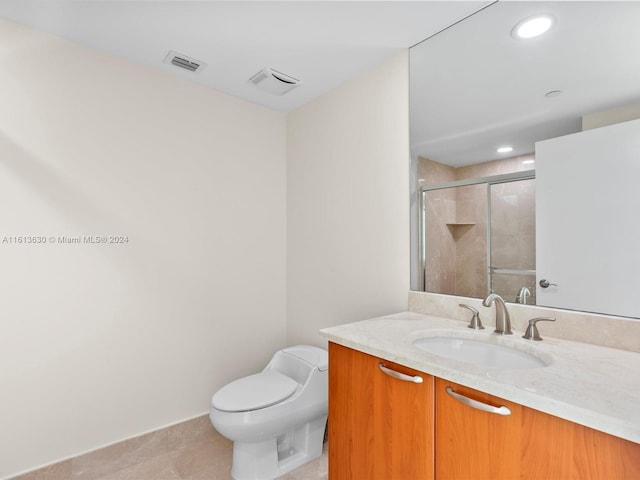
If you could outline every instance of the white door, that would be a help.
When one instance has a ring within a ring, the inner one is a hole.
[[[537,304],[541,305],[626,316],[640,317],[640,120],[625,122],[536,143],[536,236]],[[543,279],[554,285],[542,289],[539,283]]]

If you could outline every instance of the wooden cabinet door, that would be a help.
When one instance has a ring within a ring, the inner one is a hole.
[[[522,445],[522,480],[554,479],[571,480],[640,480],[640,444],[617,437],[550,415],[528,408],[523,408]]]
[[[640,480],[640,444],[609,435],[487,394],[437,378],[435,384],[436,436],[436,480]],[[447,386],[455,393],[495,407],[506,406],[512,414],[503,416],[478,410],[462,403],[447,393]]]
[[[330,342],[329,347],[329,479],[334,480],[432,480],[434,476],[434,431],[433,392],[434,378],[428,375]],[[419,383],[397,379],[380,370],[380,363],[387,368],[405,375],[422,377],[423,382]]]
[[[436,434],[436,479],[441,480],[518,480],[520,476],[520,442],[522,406],[438,378],[435,382]],[[446,391],[448,386],[454,394],[493,407],[508,407],[510,415],[502,415],[479,410],[464,404]]]

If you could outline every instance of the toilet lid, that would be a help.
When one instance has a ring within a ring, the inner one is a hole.
[[[212,398],[212,406],[220,411],[235,412],[250,411],[268,407],[290,397],[299,385],[294,380],[276,371],[267,371],[238,379],[221,388]]]

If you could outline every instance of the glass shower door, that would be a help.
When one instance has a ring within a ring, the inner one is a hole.
[[[535,269],[536,262],[535,233],[535,179],[526,179],[488,185],[488,191],[490,227],[488,238],[489,267],[488,272],[488,280],[490,292],[499,294],[507,301],[528,304],[536,304]]]

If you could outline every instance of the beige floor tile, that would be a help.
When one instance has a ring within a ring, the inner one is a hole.
[[[220,437],[220,435],[213,427],[208,415],[204,415],[171,427],[167,428],[168,446],[169,451],[175,450],[183,447],[189,443],[196,441],[212,439]]]
[[[163,430],[138,437],[74,458],[71,462],[73,480],[93,480],[110,474],[167,453],[167,433]]]
[[[12,480],[232,480],[231,473],[233,443],[219,434],[209,427],[210,423],[205,415],[184,424],[136,438],[18,477]],[[325,442],[322,456],[281,477],[280,480],[328,480],[328,450]],[[169,450],[169,445],[175,448]]]
[[[71,461],[67,460],[26,474],[13,478],[13,480],[71,480]]]
[[[124,469],[106,476],[100,478],[95,480],[182,480],[174,465],[168,453],[157,457]]]
[[[208,478],[206,477],[200,477],[207,472],[220,472],[219,475],[230,469],[232,457],[232,442],[223,437],[216,437],[216,438],[194,442],[190,443],[179,449],[171,452],[169,454],[178,472],[183,479]],[[213,473],[209,473],[209,478],[212,478]],[[219,478],[226,478],[222,476]]]
[[[188,477],[183,477],[183,480],[233,480],[231,473],[231,462],[221,461],[213,465],[208,468],[199,471]]]

